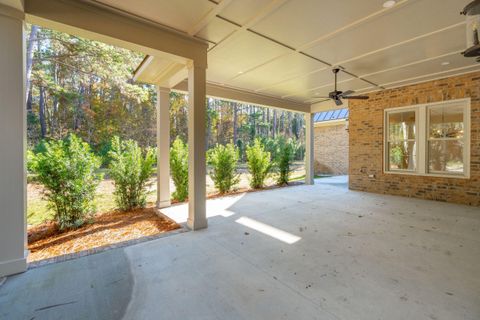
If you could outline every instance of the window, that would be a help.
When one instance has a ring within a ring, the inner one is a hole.
[[[415,171],[416,167],[416,110],[410,110],[408,111],[388,112],[388,139],[387,143],[388,157],[388,167],[390,171],[398,170]]]
[[[391,109],[385,109],[385,172],[439,176],[469,177],[469,139],[470,99],[463,99],[446,102]]]

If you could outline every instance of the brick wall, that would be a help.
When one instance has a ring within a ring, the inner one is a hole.
[[[349,189],[380,193],[422,198],[480,206],[480,71],[459,76],[432,81],[414,85],[371,93],[369,100],[351,100],[349,104],[349,143],[350,147],[349,164]],[[411,176],[383,173],[383,135],[384,109],[457,99],[471,97],[470,179]],[[368,176],[374,174],[374,179]]]
[[[314,142],[315,164],[315,174],[324,174],[341,175],[348,174],[348,154],[349,144],[347,126],[345,121],[341,123],[332,125],[327,125],[323,124],[314,128]]]

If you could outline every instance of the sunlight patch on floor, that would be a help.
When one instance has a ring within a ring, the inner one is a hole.
[[[250,228],[288,244],[292,244],[300,240],[302,238],[297,236],[269,225],[263,223],[253,219],[246,217],[242,217],[238,219],[237,218],[236,222]]]

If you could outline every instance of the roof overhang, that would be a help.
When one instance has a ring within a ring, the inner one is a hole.
[[[161,87],[171,88],[175,92],[188,93],[188,84],[187,79],[188,73],[186,65],[160,57],[147,56],[137,68],[134,73],[133,79],[136,81],[157,85]],[[207,82],[206,87],[207,96],[225,100],[268,107],[283,109],[296,112],[311,113],[310,104],[280,98],[242,89],[227,86],[210,82]]]

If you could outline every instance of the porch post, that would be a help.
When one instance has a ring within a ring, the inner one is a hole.
[[[170,89],[157,86],[157,208],[162,208],[170,206],[170,165],[169,161],[170,145],[170,118],[169,113],[170,103],[169,99]]]
[[[306,151],[305,154],[305,169],[306,173],[305,178],[305,183],[309,185],[314,185],[314,113],[306,113],[305,116],[306,131],[305,138]]]
[[[188,205],[189,214],[187,222],[187,226],[193,230],[203,229],[207,227],[206,209],[206,109],[206,68],[191,62],[188,66],[188,101],[189,105],[188,114],[188,154],[189,168],[188,177],[189,181],[188,192]]]
[[[0,41],[1,45],[0,54],[0,184],[0,277],[25,271],[27,266],[26,261],[26,196],[25,153],[26,149],[26,116],[25,93],[25,54],[23,13],[0,4]]]

